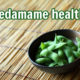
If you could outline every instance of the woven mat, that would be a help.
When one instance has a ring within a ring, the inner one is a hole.
[[[32,64],[28,58],[27,53],[28,48],[31,42],[36,38],[42,34],[49,31],[57,29],[70,29],[78,31],[80,31],[80,21],[78,20],[51,20],[51,18],[47,19],[49,20],[0,20],[0,80],[80,80],[80,68],[77,69],[70,73],[66,74],[59,75],[46,73],[46,72],[41,71],[34,66]],[[73,8],[79,8],[80,6],[80,0],[0,0],[0,10],[5,10],[9,8],[11,8],[17,10],[48,10],[50,13],[52,7],[58,10],[67,10]]]

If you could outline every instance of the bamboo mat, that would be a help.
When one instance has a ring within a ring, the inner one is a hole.
[[[57,75],[55,74],[51,74],[41,71],[34,66],[32,64],[28,58],[27,53],[28,48],[31,42],[36,38],[42,34],[49,31],[57,29],[70,29],[78,31],[80,31],[80,21],[78,20],[51,20],[50,16],[48,20],[0,20],[0,80],[80,80],[80,68],[78,68],[72,72],[67,74]],[[15,10],[48,10],[50,13],[52,7],[58,10],[67,10],[73,8],[80,8],[80,0],[0,0],[0,10],[5,10],[9,8],[11,8]]]

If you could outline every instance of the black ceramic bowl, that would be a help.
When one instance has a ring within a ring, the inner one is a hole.
[[[66,73],[71,71],[78,67],[80,64],[80,59],[75,60],[73,63],[67,64],[63,66],[55,67],[50,67],[41,65],[36,63],[35,60],[35,55],[41,42],[44,42],[50,40],[54,40],[55,34],[56,33],[58,35],[62,35],[70,39],[76,44],[76,39],[75,41],[76,37],[80,37],[80,33],[79,32],[68,29],[63,29],[61,30],[56,30],[48,32],[42,35],[33,41],[29,48],[28,53],[29,59],[31,60],[32,64],[33,64],[40,69],[46,72],[53,73],[61,74],[62,73]]]

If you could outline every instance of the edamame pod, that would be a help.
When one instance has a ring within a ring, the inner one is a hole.
[[[52,61],[51,60],[50,58],[38,58],[37,60],[36,58],[36,62],[39,64],[42,64],[48,62]]]
[[[59,67],[60,66],[63,66],[64,64],[63,60],[60,59],[58,62]]]
[[[74,56],[78,58],[80,58],[80,52],[78,51],[73,51]]]
[[[68,63],[71,63],[75,61],[75,60],[74,56],[70,56],[68,59]]]
[[[46,48],[55,42],[49,41],[46,42],[41,42],[40,47],[42,50]]]
[[[63,65],[68,63],[67,60],[63,59],[60,59],[58,62],[58,66],[63,66]]]
[[[58,52],[59,57],[61,58],[65,58],[65,57],[64,53],[62,49],[59,49]]]
[[[44,43],[47,47],[55,43],[52,41],[46,41],[48,42],[44,42]]]
[[[48,56],[49,52],[48,49],[45,49],[41,51],[40,56],[44,56],[44,57]]]
[[[57,63],[59,61],[59,57],[57,53],[53,52],[52,51],[49,55],[49,59],[50,58],[55,62]]]
[[[63,46],[67,44],[65,42],[61,42],[57,44],[54,44],[48,47],[49,52],[50,51],[63,47]]]
[[[61,35],[57,35],[59,36],[55,35],[55,40],[54,41],[58,42],[62,41],[66,41],[69,40],[65,37]]]
[[[57,36],[57,34],[55,34],[55,37],[54,42],[57,43],[58,43]]]
[[[64,52],[67,57],[67,58],[71,56],[72,56],[72,52],[70,47],[66,46],[65,48],[64,46]]]
[[[54,50],[55,48],[55,44],[54,44],[48,47],[49,52],[50,51]]]
[[[67,45],[70,46],[74,46],[74,42],[73,44],[72,40],[67,40]]]
[[[42,42],[41,41],[40,47],[42,50],[46,48],[48,46]]]
[[[76,41],[77,41],[78,48],[80,48],[80,38],[76,37]]]
[[[53,67],[57,65],[57,63],[53,62],[54,63],[50,63],[49,66],[49,67]]]

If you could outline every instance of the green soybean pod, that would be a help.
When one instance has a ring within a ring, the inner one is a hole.
[[[61,41],[65,41],[69,40],[65,37],[61,35],[57,35],[59,36],[55,36],[55,41],[59,42]]]
[[[73,51],[74,56],[78,58],[80,58],[80,52],[78,51]]]
[[[54,63],[50,63],[49,66],[49,67],[53,67],[57,65],[57,63],[53,62]]]
[[[50,51],[51,51],[55,49],[55,44],[51,45],[48,47],[49,52]]]
[[[53,44],[47,48],[49,49],[47,50],[51,51],[62,47],[67,44],[63,42],[61,42],[57,44]]]
[[[71,56],[72,56],[72,51],[70,47],[69,46],[65,46],[64,48],[64,52],[67,57],[67,58]]]
[[[44,42],[44,43],[47,47],[53,44],[55,42],[51,41],[46,41],[48,42]]]
[[[58,66],[63,66],[64,64],[63,60],[60,59],[58,62]]]
[[[62,49],[59,49],[58,52],[58,56],[59,54],[60,58],[65,58],[65,57],[64,53]]]
[[[49,55],[49,59],[50,57],[54,62],[58,62],[59,61],[59,57],[57,53],[53,52],[52,51]]]
[[[71,63],[75,61],[75,60],[74,56],[70,56],[68,59],[68,63]]]
[[[46,48],[52,44],[54,43],[52,41],[48,41],[46,42],[41,42],[40,47],[42,50]]]
[[[35,62],[39,63],[37,64],[42,64],[48,62],[52,61],[51,60],[50,58],[38,58],[38,60],[37,58]]]
[[[60,59],[58,62],[58,66],[63,66],[64,64],[68,64],[68,61],[65,59]]]
[[[64,42],[60,42],[57,44],[56,45],[55,49],[58,49],[64,46],[65,45],[67,44]]]
[[[80,38],[76,37],[76,41],[77,41],[78,48],[80,48]]]
[[[58,43],[57,36],[57,34],[55,34],[54,42],[57,43]]]
[[[74,46],[74,44],[72,40],[67,40],[67,45],[70,46]]]
[[[48,46],[42,42],[41,41],[40,47],[42,50],[46,48]]]
[[[42,56],[46,57],[49,53],[48,49],[45,49],[41,51],[40,56]]]

